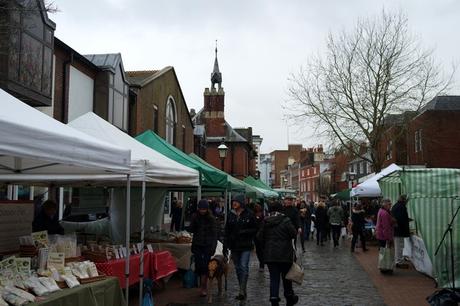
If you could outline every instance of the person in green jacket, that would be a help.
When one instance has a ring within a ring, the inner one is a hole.
[[[333,205],[334,206],[330,207],[327,213],[329,218],[329,222],[331,226],[332,232],[332,236],[335,248],[339,245],[339,241],[341,230],[343,224],[344,212],[338,201],[336,200]]]

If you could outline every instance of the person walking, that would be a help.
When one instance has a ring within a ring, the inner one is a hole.
[[[358,236],[361,242],[362,249],[364,252],[368,250],[366,247],[364,234],[365,220],[365,213],[360,203],[358,203],[352,210],[351,220],[352,224],[351,227],[353,238],[352,237],[351,248],[351,252],[354,252]]]
[[[198,204],[198,212],[193,215],[190,226],[190,232],[193,233],[193,237],[191,250],[194,255],[195,261],[195,271],[200,277],[200,282],[201,286],[199,295],[203,297],[207,295],[208,264],[215,251],[217,243],[218,231],[217,223],[209,208],[209,203],[207,199],[201,199]]]
[[[305,240],[309,240],[310,231],[311,223],[311,213],[309,208],[305,201],[302,200],[300,203],[299,208],[300,221],[302,232],[300,236],[302,251],[305,252]]]
[[[183,206],[181,201],[173,200],[171,212],[170,216],[171,218],[170,231],[172,232],[173,230],[178,231],[182,230],[181,229],[182,214]]]
[[[263,246],[262,241],[259,240],[257,236],[256,236],[254,240],[256,250],[256,254],[259,262],[259,272],[264,272]],[[262,227],[264,219],[264,213],[263,209],[261,205],[257,203],[254,208],[254,214],[257,227],[258,230]]]
[[[300,220],[300,216],[299,211],[295,205],[294,206],[294,201],[295,199],[291,194],[287,194],[284,199],[284,208],[283,213],[288,217],[289,217],[292,223],[296,229],[299,235],[300,234],[302,233],[302,229]],[[296,239],[297,241],[297,236]]]
[[[298,296],[294,294],[293,288],[291,280],[286,279],[286,275],[290,269],[294,259],[295,251],[292,244],[297,235],[297,230],[289,217],[282,213],[283,207],[278,203],[271,205],[269,215],[264,221],[262,226],[257,235],[258,239],[263,242],[264,258],[269,270],[270,278],[270,302],[272,306],[278,306],[280,301],[279,292],[280,281],[282,280],[286,305],[289,306],[295,305],[299,300]]]
[[[392,207],[391,212],[392,216],[396,221],[396,225],[394,231],[395,262],[397,268],[408,268],[408,265],[404,263],[403,251],[404,245],[404,238],[410,237],[409,222],[413,220],[409,218],[407,210],[407,205],[408,201],[406,195],[401,195],[398,200],[396,204]]]
[[[339,245],[339,241],[341,230],[343,223],[344,213],[342,208],[337,200],[335,200],[330,208],[328,209],[327,214],[332,232],[333,244],[335,248]]]
[[[238,195],[232,199],[232,210],[228,217],[225,228],[224,249],[225,254],[227,249],[231,249],[231,257],[234,264],[239,285],[239,293],[236,298],[239,300],[245,300],[247,296],[246,290],[249,271],[249,262],[251,252],[254,246],[253,243],[254,238],[257,232],[257,226],[254,215],[249,209],[246,209],[246,204],[244,195]]]
[[[393,218],[390,213],[391,205],[391,200],[387,199],[382,200],[382,205],[378,212],[377,216],[376,233],[376,237],[379,243],[379,248],[381,249],[386,247],[391,248],[393,244],[394,234],[394,225]],[[380,270],[384,273],[390,271],[393,269]]]
[[[326,226],[328,222],[327,212],[325,204],[323,201],[319,202],[317,207],[315,211],[315,217],[314,224],[315,222],[316,233],[317,245],[319,245],[324,246],[324,242],[326,239],[325,234],[326,236]]]

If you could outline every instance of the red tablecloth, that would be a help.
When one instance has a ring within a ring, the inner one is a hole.
[[[145,250],[144,255],[144,278],[150,278],[156,280],[163,278],[172,274],[178,270],[174,259],[168,251],[155,252],[151,253]],[[122,288],[126,288],[125,275],[125,259],[119,259],[117,260],[112,260],[102,263],[96,263],[96,267],[100,272],[110,276],[114,276],[118,278]],[[139,282],[140,260],[140,254],[130,255],[130,263],[129,286],[133,285]]]
[[[151,275],[153,280],[157,280],[168,276],[174,273],[178,270],[177,265],[175,260],[169,251],[160,251],[156,252],[150,253],[151,261],[150,265],[151,267]]]

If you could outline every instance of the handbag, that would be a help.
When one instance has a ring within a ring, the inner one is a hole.
[[[388,241],[386,245],[384,248],[380,248],[379,253],[378,264],[378,268],[382,271],[391,271],[393,270],[394,260],[394,255],[388,243]]]
[[[296,257],[295,252],[296,254],[296,249],[294,246],[294,242],[292,242],[293,246],[293,253],[294,255],[293,262],[285,278],[294,282],[299,285],[301,285],[303,281],[304,277],[304,269],[302,265],[302,261],[300,258],[300,265],[296,263]]]

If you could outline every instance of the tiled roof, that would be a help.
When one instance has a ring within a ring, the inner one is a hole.
[[[126,71],[126,74],[128,79],[132,85],[140,85],[147,79],[153,76],[159,72],[161,70],[144,70],[140,71]]]
[[[423,107],[422,112],[429,110],[460,110],[460,96],[437,96],[429,102]]]

